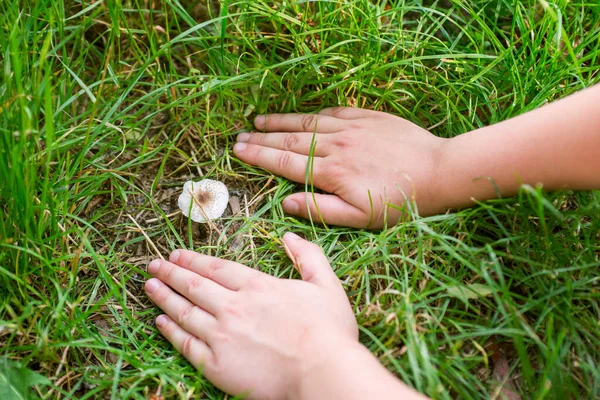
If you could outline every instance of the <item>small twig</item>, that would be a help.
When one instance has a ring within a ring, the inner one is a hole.
[[[427,130],[431,130],[436,128],[440,126],[446,122],[448,118],[446,115],[442,120],[435,124],[431,126],[426,128]]]
[[[255,245],[253,240],[252,229],[249,229],[249,234],[248,234],[250,242],[251,253],[252,257],[252,261],[254,262],[255,258]],[[249,212],[247,196],[248,195],[244,194],[244,198],[245,210],[244,208],[246,219],[249,219]]]
[[[199,162],[196,156],[197,150],[195,147],[194,143],[188,135],[187,137],[188,143],[189,143],[193,151],[191,153],[191,157],[195,163],[198,173],[198,175],[201,177],[205,176],[204,175],[201,169],[200,170]]]
[[[285,241],[282,240],[281,242],[283,245],[285,252],[290,260],[291,260],[296,270],[302,275],[302,266],[287,245]]]
[[[268,191],[263,194],[262,192],[267,188],[269,184],[273,181],[274,177],[272,174],[268,179],[263,188],[258,191],[250,201],[249,207],[253,205],[253,204],[261,199],[267,194],[276,189],[279,186],[272,188]]]
[[[48,399],[49,397],[50,399],[55,390],[55,388],[60,387],[65,380],[69,379],[71,375],[75,374],[75,372],[74,371],[70,371],[70,372],[63,376],[55,382],[52,388],[45,394],[44,398]],[[75,377],[77,377],[81,376],[81,374],[76,374]]]
[[[165,259],[160,252],[156,246],[149,237],[143,229],[137,222],[130,214],[126,214],[136,226],[138,229],[140,231],[147,241],[155,251],[158,256],[162,259],[164,260]]]
[[[267,195],[272,192],[277,190],[280,187],[276,186],[275,186],[264,193],[254,197],[250,202],[251,203],[247,206],[251,207],[256,203],[260,201]]]
[[[138,299],[126,288],[124,283],[122,287],[121,284],[115,277],[111,275],[111,277],[116,284],[124,289],[129,296],[139,305],[143,308],[147,308],[147,306],[145,305]]]
[[[61,360],[57,369],[55,373],[54,377],[57,378],[66,363],[66,359],[70,346],[66,346],[64,350],[62,355]],[[75,327],[71,331],[71,335],[73,335]]]
[[[232,233],[233,239],[229,247],[230,253],[234,253],[243,247],[243,240],[244,236],[242,234],[238,234]],[[232,212],[232,219],[240,215],[242,211],[240,205],[240,201],[239,197],[234,195],[229,198],[229,204],[231,208]]]

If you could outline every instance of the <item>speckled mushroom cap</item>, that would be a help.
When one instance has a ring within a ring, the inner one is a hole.
[[[227,206],[229,198],[228,188],[222,182],[210,179],[207,179],[196,182],[188,181],[184,184],[183,191],[178,200],[178,205],[184,215],[189,217],[196,222],[206,222],[207,218],[210,220],[221,217]]]

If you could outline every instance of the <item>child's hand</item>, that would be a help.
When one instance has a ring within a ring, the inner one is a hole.
[[[312,371],[318,370],[328,359],[338,359],[358,344],[358,330],[354,315],[341,284],[318,246],[289,233],[284,238],[288,253],[302,273],[302,281],[275,278],[237,263],[198,254],[190,251],[178,250],[171,254],[170,261],[155,260],[147,268],[153,278],[146,283],[147,295],[167,314],[157,317],[156,324],[163,335],[195,366],[201,369],[204,375],[220,389],[233,395],[246,394],[255,399],[280,399],[293,397],[307,391],[300,386],[307,384]]]
[[[375,228],[384,226],[387,205],[402,206],[407,198],[416,201],[420,215],[429,215],[471,205],[478,201],[517,194],[522,184],[541,185],[547,190],[565,189],[587,190],[600,188],[600,114],[597,107],[600,102],[600,84],[551,104],[500,123],[465,133],[451,139],[442,139],[401,118],[385,113],[352,108],[326,109],[317,114],[275,114],[255,119],[256,128],[271,133],[241,133],[233,150],[238,158],[300,183],[306,182],[306,170],[314,131],[316,145],[312,178],[314,186],[332,194],[315,194],[316,206],[312,194],[296,193],[283,200],[283,208],[288,213],[308,218],[309,214],[315,220],[338,225]],[[387,207],[387,222],[394,225],[402,215],[395,207]]]
[[[335,108],[324,110],[317,114],[275,114],[257,117],[255,121],[256,128],[271,133],[241,133],[233,149],[236,156],[249,164],[256,165],[297,182],[305,183],[312,138],[314,131],[316,144],[312,179],[314,186],[332,194],[315,194],[316,206],[312,194],[296,193],[283,200],[283,208],[287,213],[309,218],[308,204],[313,219],[327,223],[363,228],[377,228],[383,226],[386,217],[385,205],[403,206],[406,198],[417,200],[420,215],[444,211],[447,206],[439,192],[440,184],[437,173],[447,140],[435,136],[414,124],[403,119],[386,113],[353,108]],[[388,224],[395,224],[402,214],[397,210],[388,207],[387,218]]]

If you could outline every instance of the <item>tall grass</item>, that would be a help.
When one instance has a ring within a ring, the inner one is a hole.
[[[233,259],[277,276],[296,277],[278,239],[288,230],[299,232],[323,246],[351,298],[361,329],[361,340],[401,379],[431,397],[476,399],[500,396],[499,380],[506,380],[525,398],[594,398],[600,395],[599,271],[600,194],[596,192],[548,194],[526,186],[517,198],[499,199],[459,212],[412,221],[377,232],[318,226],[283,215],[279,201],[301,187],[240,162],[229,152],[235,134],[250,128],[254,114],[270,112],[308,112],[335,105],[358,106],[395,113],[447,138],[526,112],[600,81],[600,6],[594,3],[488,0],[475,2],[441,1],[322,1],[308,2],[234,1],[187,2],[182,0],[29,1],[5,0],[0,5],[0,357],[48,377],[50,384],[32,382],[36,395],[45,398],[145,398],[158,393],[168,398],[223,397],[160,337],[151,322],[157,311],[142,293],[146,262],[179,246]],[[180,184],[201,175],[225,181],[241,205],[213,228],[192,225],[174,213]],[[508,373],[497,368],[507,361]]]

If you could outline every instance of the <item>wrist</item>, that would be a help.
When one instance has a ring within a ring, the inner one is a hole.
[[[471,200],[473,193],[469,191],[469,186],[468,181],[472,179],[467,171],[471,169],[470,165],[472,161],[470,152],[471,140],[467,133],[462,135],[445,140],[437,151],[434,177],[433,181],[434,185],[429,197],[433,203],[430,206],[431,210],[425,210],[424,214],[429,215],[441,213],[445,212],[450,209],[459,208],[471,204]]]
[[[364,346],[355,340],[349,340],[327,348],[327,350],[321,349],[318,359],[307,365],[299,379],[298,389],[296,393],[291,394],[288,398],[294,400],[300,400],[320,398],[349,400],[354,399],[377,398],[387,398],[424,399],[421,395],[405,385],[380,364],[379,360]]]
[[[477,202],[501,196],[509,196],[516,193],[520,185],[519,172],[513,169],[514,165],[506,165],[516,155],[505,141],[499,135],[498,126],[490,126],[463,134],[448,140],[440,157],[440,167],[437,179],[440,190],[440,211],[470,206]]]
[[[346,358],[349,354],[356,353],[360,343],[353,339],[333,340],[317,340],[319,343],[312,342],[310,348],[304,350],[304,360],[300,363],[295,384],[289,385],[293,392],[288,394],[287,399],[292,400],[302,400],[316,398],[315,396],[324,394],[324,390],[331,389],[334,383],[328,388],[325,386],[326,376],[335,376],[339,375],[339,369],[341,360]]]

